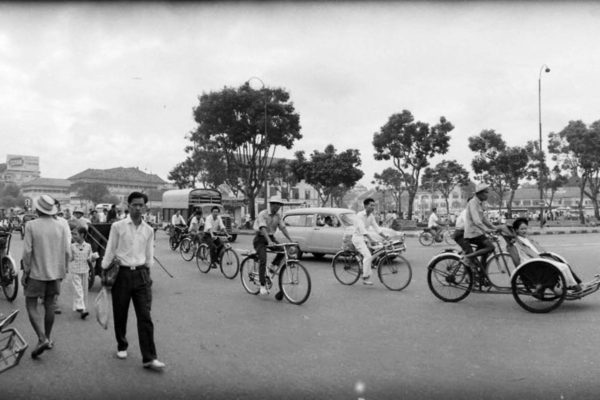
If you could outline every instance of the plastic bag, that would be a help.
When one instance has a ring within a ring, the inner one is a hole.
[[[97,296],[94,302],[94,307],[96,314],[96,318],[98,322],[104,329],[108,329],[109,309],[107,288],[103,286]]]

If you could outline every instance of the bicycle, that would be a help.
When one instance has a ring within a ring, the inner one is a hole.
[[[10,232],[0,231],[0,285],[5,296],[8,301],[12,302],[17,296],[19,284],[18,283],[18,271],[14,260],[10,255],[10,246],[12,235]]]
[[[454,244],[453,236],[454,234],[454,229],[452,229],[447,226],[442,226],[435,237],[431,231],[431,228],[425,228],[420,234],[418,239],[420,243],[424,246],[431,246],[435,242],[440,244],[443,240],[447,244],[451,245]]]
[[[196,238],[196,234],[187,233],[182,235],[182,238],[179,245],[180,254],[183,259],[188,262],[192,260],[195,256],[197,252],[200,242],[199,238]]]
[[[279,243],[267,248],[268,252],[282,253],[284,257],[275,270],[268,269],[265,273],[266,286],[269,291],[273,284],[273,279],[278,275],[279,290],[275,296],[276,300],[281,301],[284,297],[292,304],[300,305],[307,301],[311,292],[311,281],[310,276],[306,268],[296,259],[299,251],[297,243]],[[250,294],[257,295],[260,289],[259,272],[259,261],[257,252],[245,252],[246,257],[242,262],[240,269],[240,274],[243,287]]]
[[[372,264],[372,268],[377,269],[378,278],[384,286],[390,290],[396,291],[400,291],[407,287],[411,281],[412,277],[412,269],[410,264],[401,254],[406,248],[403,240],[383,240],[379,246],[371,250],[373,257]],[[332,267],[334,275],[339,282],[345,285],[352,285],[357,282],[362,274],[362,254],[354,249],[347,248],[337,253],[332,260]]]
[[[8,327],[15,319],[19,311],[15,310],[5,318],[0,314],[0,374],[8,369],[17,366],[20,360],[27,348],[28,344],[16,328],[10,328]]]
[[[222,246],[218,253],[218,258],[217,262],[223,275],[229,279],[234,279],[238,274],[240,267],[239,257],[229,242],[226,235],[216,235],[222,240]],[[210,247],[207,243],[203,242],[199,244],[199,245],[195,253],[197,266],[200,271],[207,274],[210,270],[213,263],[210,254]]]
[[[170,225],[168,228],[169,234],[169,245],[171,249],[171,250],[176,251],[179,246],[183,237],[187,232],[188,227],[182,227]]]

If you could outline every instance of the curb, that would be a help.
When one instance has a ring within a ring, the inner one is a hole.
[[[530,232],[530,235],[554,235],[577,234],[600,233],[600,229],[586,229],[576,230],[570,229],[572,230],[556,230],[534,231]],[[397,231],[404,233],[406,237],[418,238],[422,231],[423,230],[409,230],[407,231]],[[254,232],[250,230],[241,230],[236,234],[241,235],[254,235]]]

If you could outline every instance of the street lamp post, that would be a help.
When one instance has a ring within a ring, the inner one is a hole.
[[[267,126],[267,97],[265,92],[264,94],[265,85],[262,79],[255,76],[251,76],[246,82],[250,86],[250,81],[255,80],[259,81],[261,85],[261,89],[259,89],[263,92],[264,102],[264,141],[266,148],[266,156],[264,172],[265,191],[265,195],[264,204],[267,208],[269,193],[269,185],[267,177],[266,161],[268,161],[269,149]]]
[[[543,195],[543,187],[542,180],[543,168],[544,156],[542,148],[542,131],[541,108],[541,82],[542,72],[549,73],[551,69],[545,64],[543,64],[540,69],[538,80],[538,106],[539,128],[539,147],[540,157],[539,174],[538,181],[540,192],[540,214],[539,218],[540,222],[540,227],[543,227],[544,223],[544,219],[543,212],[544,208]]]

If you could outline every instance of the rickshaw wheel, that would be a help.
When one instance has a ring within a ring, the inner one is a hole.
[[[524,266],[518,269],[512,278],[511,285],[513,296],[518,304],[524,309],[533,313],[547,313],[559,307],[566,298],[567,288],[564,276],[556,267],[549,263],[543,262],[536,262]]]
[[[433,264],[428,265],[427,281],[429,288],[434,295],[445,302],[457,302],[467,297],[473,288],[473,277],[471,269],[461,262],[459,257],[455,254],[449,254],[438,258]]]

